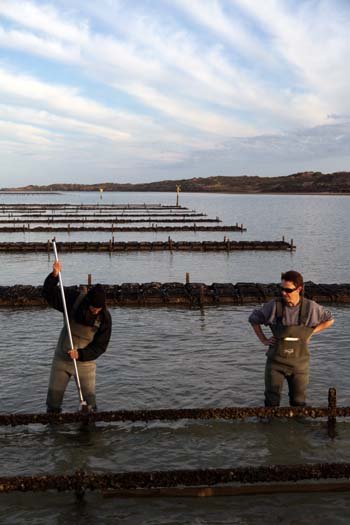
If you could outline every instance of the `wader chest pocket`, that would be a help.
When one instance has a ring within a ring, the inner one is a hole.
[[[300,342],[299,338],[295,337],[285,337],[278,340],[277,343],[276,354],[284,358],[292,358],[299,357],[300,351]]]

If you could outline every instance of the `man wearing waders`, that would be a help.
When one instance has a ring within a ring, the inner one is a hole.
[[[312,335],[320,332],[333,325],[334,320],[330,312],[315,302],[304,298],[302,294],[304,285],[302,275],[295,271],[289,271],[281,275],[282,282],[280,286],[281,296],[268,302],[260,308],[254,310],[250,316],[249,320],[257,336],[264,346],[268,346],[265,374],[265,406],[279,406],[284,379],[287,379],[289,390],[290,406],[305,406],[306,391],[309,380],[309,362],[310,356],[308,348],[308,344]],[[272,332],[272,337],[266,337],[262,330],[261,325],[269,326]]]
[[[86,293],[75,289],[64,288],[67,308],[74,346],[71,350],[67,329],[63,327],[57,344],[52,364],[47,395],[47,412],[60,412],[63,398],[67,385],[71,377],[75,375],[73,359],[76,359],[83,398],[92,409],[96,409],[95,383],[96,373],[96,365],[95,361],[106,349],[110,339],[112,322],[110,314],[106,307],[104,290],[101,285],[97,284]],[[43,288],[43,294],[49,305],[63,313],[63,306],[61,292],[58,285],[59,280],[58,276],[62,266],[59,260],[53,264],[53,272],[49,274],[45,280]]]

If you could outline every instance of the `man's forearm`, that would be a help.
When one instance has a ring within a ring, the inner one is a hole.
[[[316,334],[330,327],[334,324],[334,319],[330,319],[332,320],[326,321],[324,322],[315,327],[313,334]]]
[[[252,327],[259,340],[264,344],[266,343],[267,339],[261,327],[261,325],[256,325],[252,324]]]

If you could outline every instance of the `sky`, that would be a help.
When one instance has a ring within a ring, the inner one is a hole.
[[[0,187],[61,182],[138,182],[224,175],[280,176],[302,171],[350,171],[350,0],[0,0]]]

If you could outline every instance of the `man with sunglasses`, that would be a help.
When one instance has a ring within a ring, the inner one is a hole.
[[[282,274],[280,288],[281,296],[268,302],[260,308],[255,309],[249,317],[249,321],[262,344],[268,347],[265,374],[265,406],[279,406],[284,379],[288,381],[290,406],[305,406],[307,385],[309,381],[309,363],[310,357],[308,346],[311,336],[324,330],[333,325],[334,321],[331,312],[315,302],[302,296],[304,286],[302,274],[292,270]],[[269,326],[272,332],[272,337],[266,337],[260,325]]]
[[[71,287],[65,287],[65,297],[74,346],[72,350],[69,340],[67,329],[63,326],[57,345],[52,363],[47,396],[47,411],[55,413],[61,412],[61,406],[66,388],[71,377],[75,375],[73,360],[76,358],[83,398],[91,409],[96,409],[95,383],[96,379],[96,365],[95,360],[106,351],[110,339],[112,326],[111,315],[107,309],[104,288],[99,283],[86,292],[86,290],[80,291]],[[50,306],[63,313],[62,295],[58,286],[59,280],[58,276],[63,264],[59,261],[55,261],[52,272],[45,279],[42,293]]]

